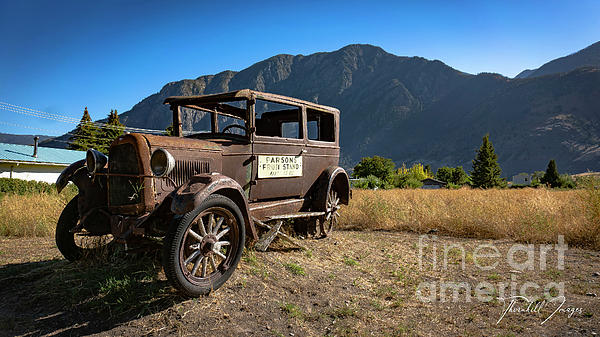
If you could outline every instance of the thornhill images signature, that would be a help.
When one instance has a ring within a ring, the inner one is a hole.
[[[535,299],[531,300],[523,296],[512,296],[507,298],[500,297],[497,299],[503,301],[503,310],[501,315],[496,324],[499,324],[507,313],[541,314],[544,308],[552,304],[557,305],[555,309],[549,313],[549,315],[539,324],[542,325],[552,318],[557,313],[566,313],[570,319],[575,313],[582,314],[583,308],[568,307],[564,307],[566,300],[564,296],[558,296],[548,300],[541,300]]]

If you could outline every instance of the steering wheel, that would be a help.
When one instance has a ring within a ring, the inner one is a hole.
[[[248,134],[248,129],[244,126],[236,124],[232,124],[227,126],[222,130],[222,133],[226,133],[227,131],[232,129],[233,128],[237,128],[241,129],[246,133],[244,134]]]

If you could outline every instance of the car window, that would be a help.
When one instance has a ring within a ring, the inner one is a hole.
[[[256,118],[256,135],[261,136],[302,139],[301,124],[301,109],[302,108],[290,105],[271,102],[258,99],[257,98],[255,106]]]
[[[183,107],[181,108],[182,124],[183,132],[185,136],[216,133],[223,134],[231,134],[245,136],[247,135],[246,121],[238,116],[245,114],[245,102],[229,102],[227,103],[221,103],[207,104],[206,109],[217,111],[217,129],[212,131],[212,121],[211,112]]]
[[[307,108],[307,135],[309,140],[314,140],[330,142],[335,142],[335,124],[334,115],[331,113],[321,111],[309,108]]]

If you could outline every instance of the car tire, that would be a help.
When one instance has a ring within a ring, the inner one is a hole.
[[[75,196],[66,206],[61,213],[61,214],[57,223],[55,235],[56,246],[65,258],[70,261],[80,260],[83,255],[83,249],[75,244],[74,233],[70,231],[76,226],[79,220],[78,205],[78,196]]]
[[[211,195],[203,201],[199,207],[174,220],[164,240],[162,260],[164,272],[169,281],[174,287],[187,296],[195,297],[207,294],[219,288],[231,277],[241,258],[245,240],[245,227],[244,218],[238,206],[230,199],[221,195]]]

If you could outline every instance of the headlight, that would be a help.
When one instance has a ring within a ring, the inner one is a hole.
[[[160,148],[153,152],[151,159],[151,169],[154,175],[158,177],[162,177],[168,175],[173,169],[175,165],[175,160],[171,154],[164,149]]]
[[[90,174],[94,174],[100,169],[104,168],[108,161],[108,157],[102,153],[94,149],[88,149],[86,155],[86,165],[88,170]]]

